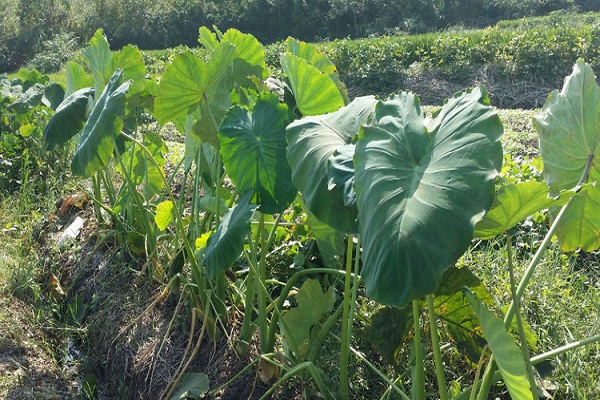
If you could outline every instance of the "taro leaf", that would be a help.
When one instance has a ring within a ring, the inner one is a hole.
[[[206,48],[210,52],[214,51],[218,44],[217,38],[215,33],[211,32],[207,27],[203,26],[199,28],[199,35],[198,42]]]
[[[221,196],[217,201],[217,197],[212,195],[205,192],[202,198],[198,199],[198,208],[203,211],[213,214],[217,214],[217,209],[221,217],[227,210],[227,205],[224,199]]]
[[[93,76],[87,74],[82,66],[74,62],[70,61],[66,65],[66,73],[67,87],[65,91],[65,98],[69,96],[75,92],[81,89],[91,87],[94,85],[94,80]]]
[[[320,281],[316,279],[308,279],[301,287],[296,295],[297,306],[287,312],[283,315],[281,323],[282,331],[282,337],[285,346],[291,350],[299,359],[303,359],[307,354],[313,337],[315,332],[313,328],[318,324],[325,315],[331,313],[335,302],[335,290],[331,286],[328,291],[324,293],[321,288]]]
[[[401,93],[377,104],[373,120],[361,128],[355,154],[355,182],[360,232],[363,242],[363,267],[362,274],[369,296],[381,303],[402,306],[434,291],[441,281],[444,271],[460,257],[470,244],[475,224],[491,205],[494,197],[494,178],[501,166],[502,152],[500,141],[502,125],[484,89],[480,87],[466,93],[458,94],[448,101],[426,131],[418,99],[411,93]]]
[[[94,79],[95,94],[100,96],[100,94],[111,78],[111,76],[114,71],[111,67],[112,54],[108,43],[102,29],[98,29],[92,38],[89,42],[89,46],[83,49],[82,51],[89,63]]]
[[[173,210],[174,206],[171,201],[167,200],[160,203],[156,206],[155,222],[158,227],[161,231],[165,230],[168,225],[172,222],[173,218]]]
[[[160,135],[153,133],[146,133],[143,138],[143,143],[146,148],[154,160],[154,162],[149,159],[150,155],[143,149],[139,146],[135,145],[129,150],[122,155],[122,164],[117,165],[117,169],[122,175],[126,176],[136,185],[145,184],[144,189],[144,195],[146,199],[150,199],[154,195],[161,192],[164,186],[162,167],[167,163],[163,155],[168,151]]]
[[[128,95],[140,92],[145,88],[145,65],[143,56],[137,46],[127,45],[119,51],[112,54],[110,71],[113,72],[118,68],[123,69],[123,80],[133,80]]]
[[[344,98],[342,94],[331,77],[322,72],[316,67],[310,64],[304,59],[290,53],[286,53],[281,55],[281,64],[285,74],[289,80],[296,102],[296,106],[303,115],[319,115],[335,111],[345,105]]]
[[[11,103],[9,107],[15,109],[16,113],[23,114],[31,109],[37,107],[41,102],[44,95],[45,86],[36,82],[23,93],[19,95],[17,99],[12,103]]]
[[[155,111],[154,116],[158,121],[162,125],[170,121],[182,118],[184,119],[189,112],[189,109],[197,106],[205,93],[209,80],[207,64],[201,60],[189,50],[175,57],[172,63],[168,66],[161,80],[160,87],[160,91],[155,103]]]
[[[540,137],[540,149],[544,165],[544,174],[552,196],[556,196],[562,189],[573,189],[578,184],[589,158],[594,157],[586,182],[600,182],[600,164],[597,160],[600,155],[600,88],[596,82],[593,70],[580,59],[574,66],[573,74],[566,78],[561,92],[553,91],[549,96],[540,113],[533,120]],[[588,252],[596,250],[600,245],[600,186],[596,185],[575,198],[557,228],[557,236],[563,251],[573,251],[580,248]]]
[[[249,203],[253,193],[249,191],[242,195],[235,207],[229,210],[222,219],[217,230],[208,240],[205,255],[204,262],[208,276],[212,278],[219,272],[230,268],[240,255],[243,250],[245,238],[250,231],[250,222],[257,205]]]
[[[209,384],[209,378],[205,373],[189,372],[184,374],[181,380],[174,391],[169,400],[175,400],[190,399],[197,400],[204,399],[210,387]]]
[[[180,131],[185,132],[186,119],[188,114],[193,114],[202,105],[200,114],[193,123],[191,132],[199,137],[204,141],[218,147],[217,129],[226,111],[231,105],[230,93],[233,85],[231,79],[233,61],[237,53],[235,48],[230,42],[222,42],[213,53],[208,63],[203,62],[195,55],[188,51],[181,54],[174,59],[173,63],[168,66],[161,80],[159,95],[155,102],[154,116],[161,125],[173,120]]]
[[[366,329],[365,333],[368,340],[383,357],[390,364],[396,365],[396,354],[398,350],[405,342],[413,326],[413,316],[411,307],[405,307],[401,309],[394,307],[383,307],[375,312],[371,317],[371,323]]]
[[[355,151],[355,145],[351,144],[342,146],[334,152],[328,161],[327,173],[328,179],[328,190],[332,190],[337,187],[343,188],[344,199],[344,205],[350,207],[355,207],[356,201],[356,194],[353,187],[354,181],[354,168],[353,159]]]
[[[53,110],[56,110],[59,105],[61,104],[65,97],[65,92],[61,85],[55,83],[51,83],[45,87],[44,91],[44,95],[42,99],[42,103]]]
[[[265,80],[268,77],[269,73],[266,66],[264,50],[260,43],[253,35],[240,32],[239,30],[233,29],[229,29],[223,36],[222,41],[228,41],[235,46],[237,51],[236,54],[239,59],[243,60],[250,69],[247,73],[243,73],[244,70],[236,72],[236,67],[233,74],[246,77],[249,75],[253,75]],[[247,84],[243,86],[249,86]]]
[[[504,233],[529,216],[538,211],[555,206],[561,206],[567,203],[569,199],[577,194],[575,191],[562,191],[559,198],[548,197],[548,188],[543,182],[529,181],[524,182],[503,186],[497,194],[490,210],[475,226],[474,236],[484,240],[493,238],[496,235]]]
[[[347,89],[344,83],[340,80],[335,66],[326,55],[322,53],[313,45],[289,37],[287,40],[287,48],[288,52],[306,60],[310,64],[314,66],[323,73],[330,76],[344,97],[345,104],[349,103]]]
[[[457,268],[453,266],[444,273],[442,284],[436,289],[434,304],[436,316],[443,321],[446,332],[462,354],[473,364],[477,364],[482,350],[485,345],[485,340],[477,318],[462,292],[463,287],[467,287],[476,294],[478,298],[486,304],[493,305],[494,301],[481,282],[468,268]]]
[[[358,132],[360,125],[364,124],[375,108],[376,100],[373,96],[355,98],[353,102],[333,113],[327,115],[303,118],[290,124],[287,129],[288,146],[287,151],[287,157],[292,169],[292,180],[301,193],[307,208],[319,219],[336,229],[346,232],[357,232],[358,227],[356,222],[357,212],[355,207],[346,207],[345,200],[344,188],[338,186],[329,191],[328,184],[328,171],[329,161],[335,151],[351,144],[353,138]]]
[[[254,202],[260,205],[260,211],[266,214],[280,213],[288,207],[295,198],[297,191],[292,183],[290,167],[285,156],[286,145],[285,128],[288,123],[287,105],[279,103],[278,95],[274,94],[260,94],[252,112],[244,108],[237,106],[232,107],[227,113],[221,125],[219,134],[220,146],[220,151],[223,158],[223,163],[231,179],[239,191],[254,190]]]
[[[46,150],[52,149],[55,145],[59,145],[66,142],[80,131],[84,127],[86,120],[86,112],[89,104],[93,101],[94,89],[90,87],[78,90],[63,100],[63,102],[59,105],[44,131],[44,137],[46,144]]]
[[[343,255],[346,248],[344,240],[344,233],[331,227],[327,224],[321,221],[308,210],[304,206],[308,219],[308,223],[315,239],[323,264],[328,267],[338,269],[342,267],[340,259]]]
[[[107,165],[112,156],[115,137],[120,133],[122,126],[122,119],[125,108],[125,97],[131,81],[118,85],[123,71],[119,69],[115,73],[98,99],[83,129],[80,141],[73,157],[71,165],[73,173],[78,176],[86,178]]]
[[[502,320],[496,317],[474,294],[469,291],[465,291],[465,295],[469,303],[475,312],[480,322],[490,348],[496,360],[496,363],[506,386],[510,394],[512,399],[533,399],[533,395],[530,387],[526,365],[523,358],[523,354],[513,338],[507,331]]]

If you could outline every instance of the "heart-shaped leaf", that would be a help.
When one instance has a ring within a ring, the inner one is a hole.
[[[84,68],[80,65],[74,62],[70,61],[66,65],[66,73],[67,87],[65,91],[65,98],[66,98],[77,91],[81,89],[92,87],[94,84],[94,77],[86,73]]]
[[[220,151],[223,158],[223,163],[238,191],[254,190],[255,203],[260,204],[260,211],[267,214],[279,213],[286,209],[296,197],[297,191],[292,182],[290,168],[285,155],[286,145],[285,129],[288,123],[287,105],[280,103],[277,94],[261,94],[258,98],[252,112],[239,106],[232,107],[227,113],[221,125],[219,134],[220,146]]]
[[[330,161],[335,151],[351,144],[360,127],[374,111],[376,100],[373,96],[355,98],[353,102],[333,113],[321,116],[308,117],[292,122],[287,129],[287,136],[288,142],[287,157],[292,169],[292,180],[301,193],[307,208],[320,220],[337,229],[346,232],[357,232],[357,211],[355,207],[346,206],[345,184],[335,186],[329,189],[329,175],[338,175],[328,171]]]
[[[332,311],[335,301],[335,290],[331,286],[328,291],[324,293],[321,288],[319,280],[313,279],[308,279],[301,287],[296,295],[297,306],[284,314],[281,322],[282,328],[284,344],[300,358],[305,357],[309,347],[311,336],[314,335],[314,327],[324,316]]]
[[[503,130],[499,119],[484,89],[480,87],[469,92],[456,95],[446,103],[426,130],[418,99],[411,93],[401,93],[377,104],[373,120],[360,130],[355,157],[355,182],[360,232],[363,242],[363,266],[362,275],[367,287],[367,295],[382,303],[402,306],[435,290],[442,278],[443,272],[458,259],[470,244],[475,224],[491,205],[494,197],[494,179],[502,164],[502,148],[499,140]]]
[[[59,145],[66,142],[80,131],[84,127],[86,120],[86,111],[89,104],[93,102],[94,89],[90,87],[78,90],[69,96],[59,105],[44,131],[44,137],[46,144],[46,150],[52,149],[55,145]]]
[[[289,81],[296,100],[296,106],[304,116],[324,114],[335,111],[345,105],[344,98],[342,94],[331,77],[323,73],[316,67],[310,64],[304,59],[290,53],[284,53],[281,57],[281,64],[285,74]]]
[[[208,276],[212,278],[219,272],[231,267],[243,251],[245,239],[250,230],[250,222],[257,205],[249,203],[252,196],[252,192],[248,190],[239,200],[235,207],[229,210],[222,219],[217,230],[208,240],[204,259],[204,263]]]
[[[600,90],[591,67],[580,60],[574,66],[573,74],[566,78],[561,92],[553,91],[549,96],[540,113],[533,120],[540,137],[540,149],[544,165],[544,174],[552,196],[556,196],[562,189],[573,189],[578,183],[590,158],[594,158],[586,182],[592,183],[600,181],[600,163],[596,161],[600,155]],[[580,248],[586,251],[592,251],[600,247],[600,186],[594,186],[575,198],[557,228],[557,236],[563,250],[571,252]]]
[[[306,60],[310,64],[317,68],[317,69],[331,78],[343,96],[345,103],[348,103],[348,94],[346,86],[340,79],[335,66],[326,55],[318,50],[316,46],[289,37],[287,40],[287,48],[288,52]]]
[[[95,105],[83,129],[80,141],[73,157],[71,165],[73,173],[78,176],[86,178],[107,165],[113,154],[115,137],[120,133],[122,126],[122,119],[125,109],[125,96],[129,88],[130,81],[119,84],[122,72],[119,68],[113,75]]]
[[[478,222],[475,228],[474,236],[483,239],[490,239],[499,234],[504,233],[529,216],[538,211],[555,206],[561,206],[567,203],[569,199],[577,194],[575,191],[563,191],[558,198],[549,197],[548,192],[548,187],[542,182],[531,181],[521,182],[522,183],[510,184],[503,187],[498,192],[491,208],[484,218]]]
[[[160,230],[165,230],[168,225],[172,222],[173,218],[173,212],[174,204],[169,200],[159,203],[156,207],[155,222]]]
[[[111,67],[112,54],[111,53],[110,48],[102,29],[98,29],[92,38],[89,42],[89,46],[81,50],[89,63],[91,71],[94,77],[94,86],[96,95],[100,94],[109,81],[114,71]]]

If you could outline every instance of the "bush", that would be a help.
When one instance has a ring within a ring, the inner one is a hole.
[[[59,71],[63,66],[75,53],[80,47],[77,39],[73,33],[64,33],[60,34],[57,34],[50,40],[45,41],[41,44],[42,50],[33,57],[29,64],[29,68],[34,68],[43,73],[50,73]]]

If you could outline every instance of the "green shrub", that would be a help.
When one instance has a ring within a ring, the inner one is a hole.
[[[50,40],[45,41],[41,43],[42,50],[33,57],[33,58],[29,63],[29,68],[34,68],[43,73],[50,73],[59,71],[64,65],[74,54],[80,47],[77,39],[73,33],[60,33],[62,34],[57,34]]]

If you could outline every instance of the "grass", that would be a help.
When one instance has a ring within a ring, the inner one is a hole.
[[[597,255],[564,255],[555,243],[550,249],[531,282],[523,302],[523,312],[532,329],[539,336],[537,354],[598,333],[600,325],[600,269]],[[45,196],[40,205],[38,198],[23,196],[2,196],[0,204],[0,291],[5,299],[16,298],[26,299],[31,308],[27,318],[17,318],[0,307],[0,329],[9,332],[5,327],[27,325],[20,329],[16,329],[10,339],[0,337],[0,348],[9,340],[24,343],[27,331],[39,327],[39,316],[48,311],[48,307],[42,301],[44,285],[40,279],[45,263],[39,262],[36,244],[30,239],[37,221],[51,210],[58,194]],[[559,399],[600,399],[600,373],[596,367],[600,358],[600,346],[592,345],[556,358],[540,367],[545,389]],[[508,304],[509,285],[502,240],[473,247],[463,258],[463,263],[477,273],[499,306]],[[537,138],[530,121],[536,110],[498,110],[505,127],[503,142],[505,151],[514,155],[537,155]],[[516,273],[520,275],[543,233],[542,225],[525,223],[520,229],[515,246],[517,254]],[[354,390],[362,398],[367,398],[375,392],[384,393],[385,387],[371,370],[354,358],[351,367]],[[373,312],[373,303],[364,298],[353,344],[391,376],[395,374],[393,366],[381,362],[379,355],[371,349],[360,328],[368,325]],[[450,349],[445,354],[447,378],[470,380],[472,372],[450,342]],[[323,361],[332,372],[331,380],[336,378],[338,344],[333,342],[324,348]],[[170,152],[168,159],[174,164],[183,154],[184,146],[173,137],[168,145]],[[7,375],[0,379],[0,398],[4,395],[3,390],[20,385],[17,377]],[[120,298],[116,302],[104,303],[123,308],[126,299]],[[94,327],[100,332],[103,320],[94,320]],[[433,390],[434,376],[428,376],[428,387]],[[95,351],[94,343],[86,343],[91,353]],[[299,387],[312,384],[295,380]],[[404,384],[409,384],[410,374],[403,379]],[[434,107],[423,107],[430,114]],[[117,279],[122,280],[123,274],[117,274]],[[98,281],[110,286],[112,282]],[[432,367],[431,360],[427,360],[427,366]],[[134,293],[120,293],[125,297]],[[136,299],[132,307],[141,302]]]

